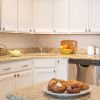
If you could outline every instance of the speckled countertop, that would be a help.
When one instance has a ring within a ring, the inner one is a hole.
[[[100,56],[93,55],[89,55],[77,54],[70,54],[66,55],[58,53],[28,53],[26,54],[25,54],[19,57],[13,57],[9,55],[4,56],[0,56],[0,62],[12,61],[17,60],[29,59],[36,58],[44,58],[42,57],[47,58],[45,57],[49,58],[50,57],[55,58],[59,57],[60,58],[71,58],[75,59],[73,58],[78,59],[85,59],[96,60],[100,60]]]
[[[65,58],[70,58],[81,59],[85,59],[96,60],[100,60],[100,55],[98,56],[94,55],[90,55],[78,54],[70,54],[66,55],[58,53],[27,53],[25,54],[21,55],[23,56],[17,57],[12,57],[9,55],[4,56],[0,56],[0,62],[10,61],[19,60],[29,59],[36,58],[42,58],[42,57],[46,58],[47,56],[47,58],[51,57],[55,58],[59,57],[60,59],[60,57]]]
[[[13,93],[8,96],[9,99],[7,100],[100,100],[100,86],[96,87],[98,86],[91,86],[91,88],[90,93],[78,96],[71,97],[73,96],[67,97],[57,97],[49,95],[48,95],[45,93],[43,91],[44,86],[48,85],[47,84],[47,82],[42,82],[44,83],[40,83],[26,88],[19,90],[17,90],[17,91]]]

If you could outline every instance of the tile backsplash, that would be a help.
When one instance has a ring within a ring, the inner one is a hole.
[[[63,40],[68,40],[66,39],[72,40],[76,40],[78,43],[78,48],[85,48],[86,49],[88,45],[95,45],[96,47],[100,47],[100,35],[84,35],[80,34],[82,35],[39,35],[38,39],[40,46],[45,47],[54,47],[58,48],[60,44],[60,41]]]
[[[11,48],[28,48],[36,46],[36,36],[29,34],[31,35],[27,34],[23,34],[17,33],[18,34],[14,33],[0,33],[0,44],[2,44],[6,45],[8,49]]]
[[[0,33],[0,44],[4,44],[8,47],[6,48],[25,48],[36,47],[55,48],[59,48],[60,42],[62,40],[76,40],[78,43],[78,48],[86,49],[88,45],[95,45],[96,47],[100,47],[100,35],[81,35],[83,34],[79,35],[78,34],[76,35],[72,34],[68,35],[67,34],[65,35],[62,34],[58,35],[51,34],[45,35],[41,34],[43,35],[38,35],[24,34],[16,33],[18,34],[12,33],[13,34],[9,33]]]

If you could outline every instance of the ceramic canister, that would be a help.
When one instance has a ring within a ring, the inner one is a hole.
[[[87,47],[87,54],[90,55],[94,55],[95,53],[95,46],[91,45]]]
[[[98,47],[96,47],[96,55],[100,55],[100,48]]]

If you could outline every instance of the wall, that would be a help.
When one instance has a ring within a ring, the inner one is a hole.
[[[100,35],[84,35],[80,34],[82,35],[41,35],[38,37],[39,39],[40,46],[45,47],[59,47],[61,39],[62,40],[72,39],[78,41],[78,47],[81,48],[85,48],[89,45],[97,45],[95,46],[100,47]]]
[[[55,48],[59,47],[60,43],[61,40],[65,40],[70,39],[77,40],[78,42],[78,47],[81,48],[85,48],[89,45],[97,45],[95,46],[100,47],[100,35],[49,35],[51,34],[47,35],[38,35],[24,34],[16,33],[18,34],[12,33],[13,34],[9,33],[0,33],[0,44],[4,44],[8,47],[6,48],[25,48],[37,46],[44,47],[57,47]]]
[[[35,40],[36,42],[36,36],[27,34],[23,34],[17,33],[18,34],[14,33],[0,33],[0,44],[3,44],[7,46],[7,48],[23,48],[34,47],[36,44]],[[1,47],[1,46],[0,45],[0,47]]]

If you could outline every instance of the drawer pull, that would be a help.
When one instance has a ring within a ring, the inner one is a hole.
[[[2,69],[6,71],[12,69],[10,68],[4,68],[6,69]]]
[[[26,65],[22,66],[22,68],[27,68],[28,66],[29,65]]]
[[[14,77],[16,77],[16,74],[14,74]]]
[[[17,78],[18,77],[21,75],[17,74]]]
[[[87,32],[87,29],[85,29],[85,32]]]
[[[58,59],[58,64],[60,62]]]
[[[55,69],[53,72],[55,73]]]
[[[3,27],[3,31],[5,31],[5,27]]]

